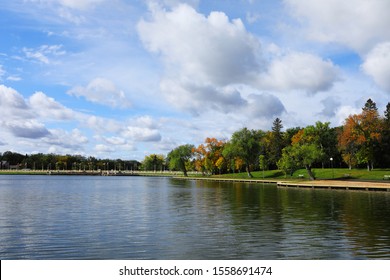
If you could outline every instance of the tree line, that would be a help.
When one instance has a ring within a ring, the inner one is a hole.
[[[233,133],[229,140],[219,140],[215,138],[206,138],[204,143],[196,147],[190,144],[182,145],[172,150],[165,159],[167,165],[172,170],[182,170],[186,176],[188,170],[195,170],[205,175],[210,174],[218,174],[240,172],[245,170],[250,178],[253,170],[278,169],[284,172],[286,176],[301,168],[305,168],[310,179],[314,180],[315,176],[311,169],[315,167],[347,167],[351,168],[366,166],[368,170],[372,170],[374,166],[384,168],[390,166],[390,101],[387,105],[383,116],[380,115],[375,102],[368,98],[360,114],[351,115],[345,120],[343,125],[338,127],[331,127],[329,122],[317,122],[313,125],[309,125],[303,128],[299,127],[283,130],[282,121],[278,118],[274,119],[271,131],[253,130],[243,128]],[[150,161],[150,156],[145,158],[144,162]],[[164,163],[164,158],[160,156],[160,160]]]
[[[330,122],[320,122],[304,127],[289,128],[283,131],[282,120],[278,118],[274,120],[270,131],[258,130],[243,128],[233,133],[229,140],[220,140],[210,137],[206,138],[204,143],[197,146],[190,144],[180,145],[169,152],[166,156],[161,154],[151,154],[146,156],[142,162],[134,160],[127,161],[119,159],[100,159],[78,155],[35,154],[27,155],[7,151],[0,155],[0,169],[11,169],[56,170],[139,170],[152,171],[181,170],[186,177],[188,171],[196,171],[205,175],[232,173],[247,171],[248,177],[252,177],[252,171],[279,169],[287,176],[293,174],[295,170],[302,168],[306,169],[310,178],[315,179],[312,168],[338,167],[360,168],[365,166],[369,171],[376,167],[385,168],[390,166],[390,101],[387,105],[384,114],[380,116],[375,102],[368,98],[360,113],[352,115],[345,119],[344,124],[338,127],[330,127]]]
[[[67,170],[82,171],[105,170],[139,170],[141,163],[135,160],[107,159],[99,159],[91,156],[87,157],[80,155],[70,155],[46,154],[40,153],[28,155],[10,151],[3,152],[5,153],[0,153],[0,169],[10,169],[47,170]]]

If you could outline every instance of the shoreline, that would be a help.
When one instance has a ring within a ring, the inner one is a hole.
[[[278,187],[289,188],[295,188],[318,189],[330,189],[349,190],[372,191],[381,191],[390,192],[390,182],[370,181],[361,181],[355,180],[351,181],[341,180],[326,180],[304,181],[286,181],[274,180],[252,179],[241,179],[223,178],[187,177],[172,177],[175,179],[193,180],[204,181],[227,182],[238,182],[260,184],[274,184]]]
[[[60,170],[56,171],[28,170],[0,170],[0,175],[34,175],[57,176],[136,176],[159,177],[169,177],[175,179],[186,180],[205,181],[224,182],[241,183],[264,184],[273,184],[281,188],[295,188],[318,189],[329,189],[350,190],[373,191],[381,191],[390,192],[390,179],[388,182],[376,180],[365,181],[363,180],[337,180],[331,179],[327,180],[321,179],[313,181],[303,180],[296,180],[264,179],[251,178],[246,179],[240,178],[204,177],[190,176],[186,177],[182,176],[178,176],[177,172],[139,172],[125,171],[72,171]]]

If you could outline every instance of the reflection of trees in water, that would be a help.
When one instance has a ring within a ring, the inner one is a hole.
[[[386,258],[390,258],[390,195],[386,193],[358,193],[345,200],[344,209],[344,214],[342,217],[341,222],[344,226],[345,234],[350,242],[355,257],[359,258],[367,256]]]
[[[170,199],[179,211],[177,219],[180,226],[176,231],[180,231],[184,234],[194,237],[194,242],[199,242],[204,250],[206,246],[216,249],[228,246],[234,254],[243,258],[250,257],[268,256],[272,258],[316,258],[339,259],[379,257],[383,258],[390,257],[390,219],[390,195],[386,193],[354,192],[329,190],[283,189],[268,185],[253,185],[245,183],[236,183],[197,181],[190,181],[170,193]],[[219,239],[211,241],[210,235],[220,235]]]

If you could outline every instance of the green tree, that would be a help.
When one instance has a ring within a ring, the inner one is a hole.
[[[260,155],[259,158],[259,166],[260,168],[263,172],[263,180],[264,178],[264,171],[267,167],[268,163],[264,155]]]
[[[231,143],[232,153],[243,160],[246,166],[246,170],[249,177],[253,177],[251,173],[251,165],[255,166],[256,162],[257,162],[260,151],[260,139],[264,133],[260,131],[252,130],[245,128],[241,129],[241,130],[234,132],[231,139]]]
[[[378,157],[382,158],[382,165],[387,167],[390,166],[390,102],[386,105],[386,109],[384,113],[383,126],[380,149],[379,150]]]
[[[321,151],[323,155],[320,160],[323,168],[324,168],[325,162],[329,162],[330,157],[334,157],[338,154],[337,145],[337,137],[336,130],[331,128],[329,122],[321,123],[323,122],[317,121],[314,126],[312,125],[305,128],[305,137],[310,139]]]
[[[282,121],[278,118],[276,118],[273,123],[269,144],[269,157],[268,161],[272,166],[276,166],[279,159],[281,158],[282,154],[282,149],[285,147],[284,142],[282,128],[283,128]]]
[[[287,168],[283,165],[290,166],[300,166],[304,167],[307,171],[310,180],[315,180],[314,172],[313,174],[312,169],[313,163],[320,162],[324,155],[324,153],[320,146],[319,142],[318,137],[313,126],[309,126],[306,128],[301,130],[292,137],[292,145],[288,147],[284,148],[281,161],[280,161],[279,165],[285,169]]]
[[[285,175],[286,178],[288,173],[291,177],[297,167],[297,165],[295,161],[292,156],[292,146],[286,146],[282,151],[282,155],[280,159],[278,160],[277,165],[278,169],[283,171]]]
[[[172,150],[167,156],[168,162],[169,162],[169,166],[171,170],[179,170],[183,171],[185,177],[186,176],[187,178],[187,168],[189,160],[193,157],[193,152],[194,146],[189,144],[185,144],[187,145],[182,145]]]
[[[142,163],[142,168],[147,171],[154,171],[163,170],[164,168],[165,160],[165,156],[156,154],[146,155]]]

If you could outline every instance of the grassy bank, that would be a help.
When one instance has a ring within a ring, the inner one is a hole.
[[[390,169],[379,169],[368,171],[365,169],[351,169],[353,170],[345,169],[332,169],[327,168],[323,169],[314,169],[314,173],[317,179],[322,180],[329,180],[333,179],[338,180],[363,180],[376,181],[378,180],[383,181],[385,175],[390,175]],[[307,170],[303,169],[298,169],[300,170],[295,171],[292,176],[287,175],[287,178],[282,171],[276,170],[272,170],[262,171],[258,171],[252,172],[253,179],[281,180],[308,180]],[[240,179],[248,179],[247,173],[245,171],[244,173],[226,174],[222,175],[218,175],[212,176],[217,178],[219,177],[223,178]]]
[[[383,181],[385,176],[385,175],[390,176],[390,169],[376,169],[368,172],[366,169],[342,169],[338,168],[332,169],[328,168],[324,169],[314,169],[315,176],[319,180],[329,180],[333,179],[338,180],[349,180],[372,181]],[[296,180],[308,180],[308,176],[305,169],[296,170],[291,177],[288,174],[287,178],[282,171],[276,170],[258,171],[252,172],[253,179],[258,180],[264,179],[273,181]],[[29,170],[0,170],[0,175],[44,175],[48,174],[47,171],[35,170],[37,171]],[[135,172],[134,175],[149,176],[183,176],[182,172]],[[240,173],[208,176],[208,178],[244,179],[249,179],[246,172]],[[75,175],[72,171],[60,171],[59,174],[55,171],[52,171],[52,175]],[[90,174],[87,170],[84,174],[84,172],[78,173],[78,175],[97,175],[96,171]],[[189,177],[203,177],[198,173],[189,173]],[[128,172],[123,172],[122,175],[133,174]]]

